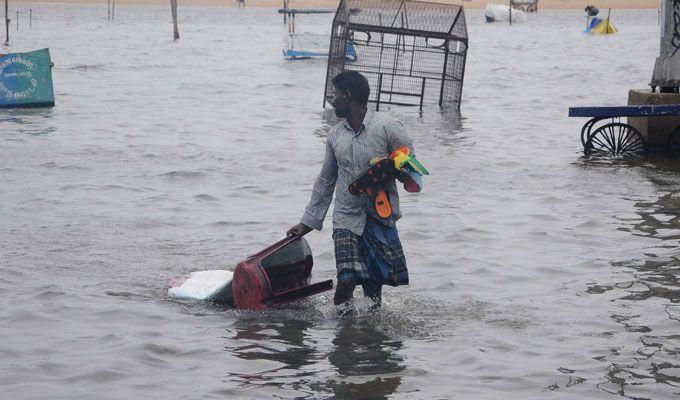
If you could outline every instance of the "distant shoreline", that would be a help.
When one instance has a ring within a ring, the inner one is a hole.
[[[587,5],[591,4],[601,9],[659,9],[661,0],[539,0],[538,6],[539,10],[572,9],[582,9]],[[289,7],[294,8],[337,8],[339,0],[290,0]],[[234,0],[178,0],[178,7],[187,6],[222,6],[236,8],[238,3]],[[507,0],[487,0],[452,2],[441,0],[433,0],[436,2],[460,4],[469,9],[478,9],[485,8],[487,3],[507,4]],[[107,0],[44,0],[40,1],[14,0],[9,3],[57,3],[106,4]],[[283,0],[245,0],[247,8],[282,8]],[[115,4],[126,5],[134,4],[145,5],[169,5],[169,0],[115,0]]]

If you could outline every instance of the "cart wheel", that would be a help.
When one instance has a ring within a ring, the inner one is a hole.
[[[592,118],[585,123],[582,128],[580,138],[581,136],[581,142],[584,147],[585,148],[588,136],[590,135],[592,128],[598,121],[602,120],[602,118]]]
[[[676,152],[680,151],[680,126],[673,130],[668,139],[666,146],[666,151],[671,152]]]
[[[647,146],[645,139],[637,129],[625,123],[616,122],[604,125],[595,130],[588,138],[584,147],[584,152],[586,156],[596,153],[604,154],[608,154],[616,156],[626,154],[638,154],[646,152]]]

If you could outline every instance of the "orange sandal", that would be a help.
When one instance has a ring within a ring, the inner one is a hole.
[[[386,183],[397,178],[400,172],[395,167],[393,158],[385,158],[379,160],[368,168],[360,177],[350,184],[348,189],[351,194],[355,195],[359,195],[365,192],[371,199],[374,204],[374,208],[379,216],[384,219],[392,215],[392,210],[387,193],[384,187]]]
[[[369,188],[381,186],[397,177],[400,171],[395,168],[394,160],[390,158],[385,158],[379,160],[368,168],[361,176],[351,183],[348,189],[351,194],[356,195],[362,194]]]
[[[375,209],[378,215],[382,218],[387,218],[392,215],[392,209],[386,191],[382,188],[377,189],[374,197],[372,193],[373,191],[371,188],[367,189],[367,193],[371,198],[373,200]]]

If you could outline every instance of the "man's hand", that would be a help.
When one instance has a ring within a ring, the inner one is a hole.
[[[298,223],[298,224],[294,226],[286,232],[287,236],[303,236],[313,230],[313,229],[301,223]]]

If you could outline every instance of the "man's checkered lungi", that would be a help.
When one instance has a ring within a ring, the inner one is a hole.
[[[358,284],[374,286],[381,286],[385,284],[392,286],[407,285],[409,280],[405,257],[396,227],[387,227],[369,216],[366,221],[366,226],[362,235],[360,236],[346,229],[334,229],[333,234],[338,281],[353,280]]]

